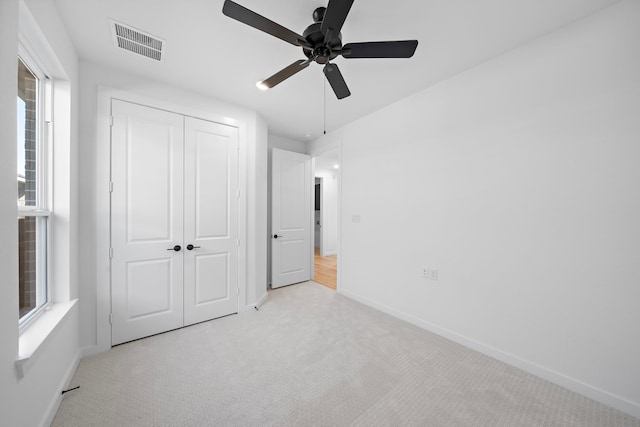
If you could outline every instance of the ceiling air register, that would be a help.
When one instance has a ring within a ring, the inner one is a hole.
[[[112,38],[117,47],[124,49],[129,51],[157,61],[162,61],[164,56],[163,49],[167,42],[157,37],[116,21],[111,20]]]

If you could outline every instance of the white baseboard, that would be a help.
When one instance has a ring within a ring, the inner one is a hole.
[[[79,350],[76,355],[73,362],[66,371],[61,383],[58,388],[57,392],[53,397],[41,422],[39,427],[46,427],[50,426],[57,413],[63,397],[62,392],[67,389],[72,379],[83,356],[82,350]]]
[[[447,329],[387,306],[346,290],[339,289],[338,293],[373,308],[443,337],[505,363],[582,395],[640,419],[640,403],[633,402],[611,393],[560,373],[531,362],[469,338]]]
[[[110,349],[110,347],[106,348],[106,349],[96,345],[91,345],[93,346],[88,346],[83,348],[80,350],[81,354],[81,359],[90,356],[101,353]]]

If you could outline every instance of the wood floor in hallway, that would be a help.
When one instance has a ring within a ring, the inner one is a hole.
[[[315,247],[314,266],[314,281],[323,285],[331,289],[336,290],[337,276],[337,256],[333,255],[324,257],[320,256],[319,252],[319,248]]]

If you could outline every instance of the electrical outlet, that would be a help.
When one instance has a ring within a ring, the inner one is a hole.
[[[422,277],[429,280],[436,281],[438,280],[438,270],[433,268],[423,267]]]

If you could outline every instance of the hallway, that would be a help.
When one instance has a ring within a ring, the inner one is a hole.
[[[324,257],[320,256],[319,252],[319,248],[316,247],[314,251],[314,281],[336,291],[337,275],[337,255],[333,255]]]

